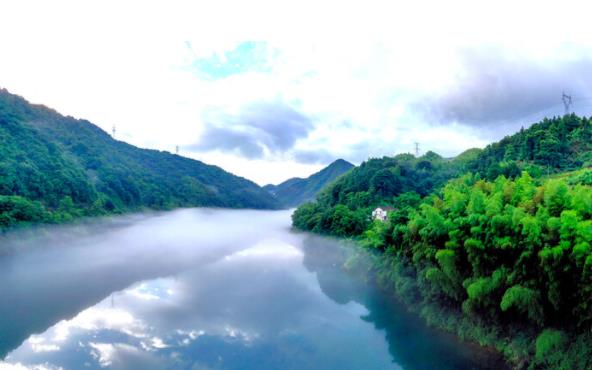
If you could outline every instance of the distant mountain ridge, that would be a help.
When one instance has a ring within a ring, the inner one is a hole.
[[[279,201],[281,205],[287,208],[295,207],[303,203],[314,199],[319,192],[327,185],[354,167],[354,165],[342,159],[338,159],[320,171],[306,178],[292,178],[277,185],[267,185],[262,187],[269,192]]]
[[[31,104],[21,97],[0,88],[0,227],[22,222],[58,221],[65,218],[123,212],[145,208],[160,209],[195,206],[276,209],[280,207],[278,202],[266,191],[251,181],[231,174],[218,167],[195,160],[155,150],[142,149],[114,139],[98,127],[87,121],[64,116],[44,106]]]

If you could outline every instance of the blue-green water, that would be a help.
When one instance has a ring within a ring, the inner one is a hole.
[[[505,365],[498,356],[470,345],[457,342],[453,337],[428,328],[418,319],[383,293],[345,273],[340,268],[347,251],[338,241],[290,231],[290,212],[243,211],[189,209],[159,214],[118,218],[74,226],[37,229],[9,234],[1,238],[0,271],[0,359],[0,369],[337,369],[498,369]]]

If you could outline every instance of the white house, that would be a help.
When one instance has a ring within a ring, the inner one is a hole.
[[[394,210],[394,208],[393,207],[385,206],[378,206],[372,213],[372,219],[376,220],[385,221],[387,220],[388,214],[390,212]]]

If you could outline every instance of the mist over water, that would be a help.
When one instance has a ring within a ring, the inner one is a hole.
[[[48,227],[10,233],[0,237],[0,359],[0,369],[25,369],[39,367],[49,369],[336,369],[450,369],[501,368],[499,357],[455,341],[450,336],[430,329],[384,294],[341,271],[348,249],[338,241],[290,231],[289,211],[269,211],[185,209],[172,212],[111,218],[73,226]]]

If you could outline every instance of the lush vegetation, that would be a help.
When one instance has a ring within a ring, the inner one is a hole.
[[[407,202],[411,200],[397,198],[401,193],[414,192],[418,197],[425,196],[435,189],[441,186],[448,180],[458,175],[467,168],[469,161],[473,159],[479,151],[471,150],[453,160],[445,159],[432,152],[428,152],[424,156],[417,158],[409,154],[399,155],[393,158],[387,157],[368,160],[344,175],[323,190],[318,196],[316,202],[306,203],[297,209],[293,217],[294,225],[302,229],[342,236],[359,235],[367,228],[370,222],[369,214],[375,206],[383,204],[397,206],[399,202]]]
[[[526,169],[532,174],[551,174],[556,172],[576,169],[592,165],[592,121],[588,118],[571,115],[546,119],[533,125],[486,147],[470,164],[470,169],[492,180],[501,174],[512,177],[519,175],[521,170]]]
[[[584,185],[569,185],[564,179],[549,179],[539,185],[525,172],[513,182],[502,176],[491,182],[469,175],[448,183],[441,194],[431,195],[418,206],[409,205],[392,214],[389,223],[374,222],[360,240],[365,247],[380,251],[381,261],[378,271],[384,281],[393,285],[401,297],[410,304],[427,307],[440,306],[457,315],[458,327],[434,314],[429,319],[482,343],[496,346],[516,362],[533,357],[531,367],[578,369],[589,369],[592,365],[591,329],[592,317],[592,188]]]
[[[423,197],[440,188],[449,180],[468,172],[477,173],[484,179],[494,180],[501,175],[511,180],[521,175],[522,171],[526,171],[536,178],[553,175],[558,176],[569,171],[592,165],[592,120],[572,114],[544,120],[488,146],[484,149],[471,149],[452,159],[445,159],[430,151],[420,158],[407,154],[368,160],[319,193],[315,202],[305,204],[298,209],[294,217],[295,226],[303,229],[343,236],[353,236],[361,234],[369,226],[368,211],[378,205],[397,206],[399,195],[408,192],[413,192]],[[592,175],[582,174],[591,178],[572,180],[592,184]]]
[[[181,206],[199,206],[265,208],[278,208],[277,201],[254,183],[228,173],[217,167],[169,153],[142,149],[114,140],[106,133],[88,121],[65,117],[46,107],[32,105],[20,97],[10,94],[5,90],[0,90],[0,227],[32,222],[55,222],[66,221],[76,217],[123,212],[145,208],[164,209]]]
[[[306,178],[292,178],[278,185],[267,185],[263,188],[267,190],[285,207],[288,208],[295,207],[305,202],[313,200],[320,191],[326,186],[332,182],[337,178],[354,167],[352,164],[342,159],[338,159],[320,171]]]
[[[301,229],[355,238],[367,250],[371,251],[371,272],[383,286],[393,289],[400,298],[432,324],[456,333],[460,336],[500,350],[519,368],[592,369],[592,183],[592,171],[578,168],[590,166],[592,125],[589,119],[569,115],[559,118],[547,119],[480,151],[472,150],[453,160],[446,160],[432,154],[417,159],[407,156],[369,160],[343,177],[320,194],[315,202],[302,205],[293,215],[293,225]],[[382,204],[394,207],[387,222],[371,221],[370,216],[373,207]]]

